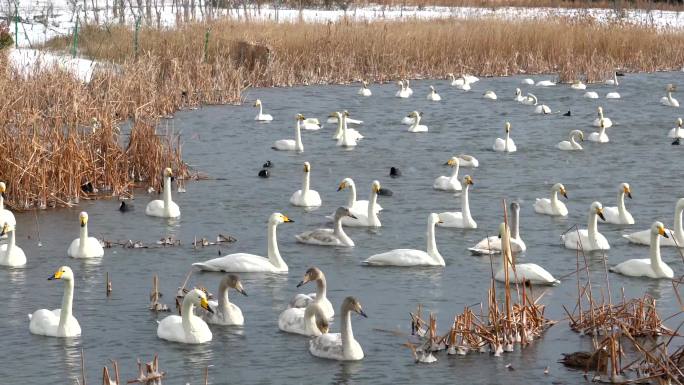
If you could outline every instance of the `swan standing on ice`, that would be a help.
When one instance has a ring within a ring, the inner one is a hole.
[[[474,184],[472,178],[467,174],[463,179],[464,188],[461,197],[461,211],[455,212],[443,212],[439,213],[439,220],[440,218],[439,226],[446,227],[464,228],[473,229],[477,228],[477,224],[472,217],[469,208],[469,195],[468,197],[469,187]]]
[[[189,344],[199,344],[211,341],[213,336],[206,322],[199,317],[195,316],[193,310],[195,306],[201,307],[211,313],[214,313],[207,300],[206,294],[202,291],[198,289],[193,289],[186,294],[181,305],[181,316],[175,315],[166,316],[159,324],[157,330],[157,334],[158,338],[174,342]]]
[[[569,141],[562,141],[557,144],[557,146],[560,150],[567,151],[579,151],[584,149],[576,140],[584,141],[584,133],[580,130],[574,130],[570,132]]]
[[[586,89],[586,85],[580,80],[575,80],[570,86],[570,88],[577,90],[584,90]]]
[[[0,265],[4,266],[15,267],[25,266],[26,262],[26,257],[24,252],[20,247],[16,245],[16,239],[15,235],[16,231],[16,225],[12,226],[5,222],[0,233],[0,236],[3,236],[10,232],[8,243],[0,245]]]
[[[74,284],[74,275],[72,270],[67,266],[62,266],[47,280],[60,280],[64,281],[64,291],[61,308],[53,310],[41,309],[36,311],[29,315],[29,331],[33,334],[54,337],[76,337],[81,335],[81,328],[77,319],[73,316],[72,311]]]
[[[0,223],[7,223],[11,226],[16,226],[16,220],[12,212],[4,208],[4,196],[6,189],[5,182],[0,182]]]
[[[601,125],[601,121],[603,121],[603,124],[605,128],[611,128],[613,124],[611,119],[605,117],[603,111],[602,107],[599,106],[597,109],[597,113],[598,117],[593,121],[593,125],[596,127],[600,127]]]
[[[334,229],[318,229],[302,233],[295,236],[298,242],[315,245],[326,246],[331,246],[352,247],[355,245],[352,239],[347,236],[343,229],[342,222],[342,218],[347,217],[358,219],[345,207],[341,207],[336,210],[334,217]]]
[[[405,81],[398,81],[397,84],[400,88],[400,90],[396,92],[395,96],[399,98],[409,98],[411,94],[408,91],[404,82]]]
[[[67,251],[67,256],[74,258],[92,258],[101,257],[104,255],[104,251],[99,241],[94,237],[88,237],[88,214],[84,212],[79,213],[80,228],[80,237],[72,241]]]
[[[631,225],[635,223],[631,213],[628,212],[625,206],[625,195],[632,200],[630,185],[627,183],[620,183],[616,207],[604,207],[603,212],[605,217],[605,221],[608,223],[623,225]]]
[[[493,146],[493,150],[499,152],[516,152],[517,148],[514,142],[510,137],[510,133],[511,125],[508,121],[505,124],[505,139],[497,138]]]
[[[666,96],[662,97],[660,100],[661,104],[668,106],[675,107],[679,107],[679,103],[676,99],[672,97],[672,91],[676,91],[676,87],[672,84],[668,84],[666,88],[666,92],[667,92]]]
[[[537,198],[533,206],[535,211],[540,214],[555,216],[568,216],[568,211],[564,203],[559,200],[558,197],[559,192],[564,197],[568,199],[565,187],[560,183],[555,183],[551,189],[551,198]]]
[[[483,94],[483,98],[493,100],[497,100],[497,96],[495,92],[494,91],[488,90]]]
[[[351,320],[351,311],[355,312],[364,317],[367,317],[363,310],[360,302],[355,297],[347,297],[343,302],[341,308],[342,320],[341,333],[326,333],[315,337],[309,340],[309,350],[312,355],[322,358],[343,361],[354,361],[363,359],[364,355],[363,350],[359,343],[355,339],[352,331]]]
[[[594,91],[586,91],[583,96],[584,98],[593,99],[598,99],[599,97],[598,93]]]
[[[434,87],[434,86],[431,85],[430,88],[431,91],[430,92],[427,96],[427,100],[432,101],[441,101],[441,97],[436,91]]]
[[[295,206],[306,207],[316,207],[321,206],[322,202],[319,193],[315,190],[310,189],[310,171],[311,167],[309,162],[304,162],[302,188],[293,193],[290,199],[290,203]]]
[[[172,185],[171,187],[173,172],[170,168],[165,168],[163,175],[164,180],[163,183],[163,200],[156,199],[148,203],[145,211],[146,215],[165,218],[176,218],[181,216],[179,207],[172,199],[171,193]]]
[[[413,133],[417,133],[428,132],[428,127],[425,125],[421,125],[420,123],[422,115],[422,113],[417,111],[414,111],[408,115],[408,116],[414,120],[413,124],[409,127],[408,131]]]
[[[457,157],[451,157],[445,164],[453,168],[452,176],[441,176],[435,179],[433,184],[433,188],[437,190],[448,191],[462,191],[462,186],[458,178],[459,166],[460,162]]]
[[[367,226],[363,223],[367,223],[368,219],[368,212],[369,200],[356,200],[356,189],[354,181],[350,178],[345,178],[339,185],[337,191],[340,191],[345,189],[349,189],[349,194],[346,206],[354,217],[346,216],[342,216],[342,224],[346,226]],[[374,212],[377,213],[382,210],[381,204],[375,204],[374,208]],[[335,213],[328,217],[330,219],[334,219]]]
[[[367,97],[372,96],[372,92],[371,91],[368,87],[368,82],[364,80],[362,82],[362,87],[358,90],[357,94],[362,96]]]
[[[588,218],[588,229],[571,230],[560,237],[564,243],[566,248],[576,250],[592,251],[595,250],[609,250],[610,246],[607,240],[597,229],[597,223],[598,217],[605,221],[605,218],[603,214],[603,208],[600,202],[593,202],[590,207]]]
[[[273,143],[272,149],[280,151],[292,151],[303,152],[304,149],[301,137],[301,131],[303,122],[305,119],[304,115],[300,114],[296,114],[296,119],[295,140],[286,139],[279,140]]]
[[[519,229],[519,219],[520,205],[516,202],[512,202],[510,205],[511,220],[513,233],[511,234],[510,243],[510,250],[514,253],[526,252],[526,243],[521,239]],[[501,253],[502,249],[502,239],[498,236],[494,235],[483,239],[474,246],[468,249],[475,255],[488,255]]]
[[[684,229],[682,225],[682,213],[684,210],[684,198],[681,198],[676,202],[674,214],[674,225],[673,229],[666,229],[666,233],[671,236],[660,241],[662,246],[675,247],[673,246],[684,247]],[[630,241],[630,242],[643,245],[649,245],[651,240],[651,230],[644,230],[638,232],[622,236]]]
[[[662,261],[660,250],[660,236],[669,239],[662,222],[654,222],[650,231],[650,254],[648,259],[634,259],[628,260],[610,268],[610,271],[628,276],[639,277],[645,277],[657,279],[663,278],[672,279],[674,275],[673,271],[666,263]]]
[[[215,311],[204,312],[201,317],[209,324],[240,326],[244,325],[244,317],[240,308],[229,300],[229,290],[232,289],[245,296],[247,295],[238,276],[230,274],[223,277],[219,285],[218,296],[218,300],[214,301],[209,301],[209,308]]]
[[[607,143],[609,142],[609,138],[606,133],[606,127],[602,119],[600,123],[599,124],[599,128],[600,126],[599,132],[594,132],[589,135],[589,140],[594,142],[603,143]]]
[[[396,249],[388,252],[372,255],[363,262],[365,265],[378,266],[398,266],[402,267],[419,266],[445,266],[445,261],[437,249],[435,237],[435,226],[441,222],[439,214],[431,213],[428,218],[427,231],[426,235],[427,241],[427,251],[412,249]]]
[[[508,226],[504,223],[501,223],[499,229],[500,244],[502,245],[502,262],[500,267],[495,276],[495,280],[502,282],[506,282],[506,277],[508,274],[508,281],[521,284],[526,283],[537,285],[550,285],[554,286],[560,284],[560,281],[556,279],[547,271],[537,264],[531,263],[514,264],[510,247],[510,234]]]
[[[262,103],[260,99],[256,99],[254,106],[259,108],[259,111],[255,118],[256,121],[272,121],[273,117],[269,114],[263,114],[263,110]]]
[[[678,118],[676,123],[677,125],[676,127],[671,129],[668,134],[669,139],[670,138],[684,138],[684,130],[682,130],[682,118]]]
[[[292,298],[289,304],[289,308],[304,308],[313,303],[319,306],[323,315],[326,320],[332,320],[334,316],[334,310],[331,303],[327,297],[327,281],[323,272],[318,267],[311,267],[306,271],[302,280],[295,286],[298,288],[310,282],[316,282],[317,286],[316,293],[302,294],[298,294]]]
[[[245,253],[236,253],[213,259],[203,262],[194,263],[191,265],[201,270],[208,271],[233,272],[237,273],[260,272],[287,273],[289,268],[280,255],[277,243],[276,229],[279,224],[286,223],[293,223],[294,221],[280,213],[274,213],[269,217],[268,228],[268,257],[266,258],[257,255]]]

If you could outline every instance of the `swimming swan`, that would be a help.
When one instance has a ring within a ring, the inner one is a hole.
[[[483,98],[493,100],[497,100],[497,96],[495,92],[494,91],[488,90],[483,94]]]
[[[674,217],[674,225],[673,229],[666,229],[666,231],[670,237],[661,240],[661,246],[665,246],[672,247],[676,246],[680,247],[684,247],[684,230],[682,226],[682,213],[684,210],[684,198],[680,198],[676,203]],[[649,245],[651,240],[651,230],[645,230],[626,235],[622,236],[630,241],[630,242],[643,245]]]
[[[599,97],[598,93],[594,91],[586,91],[583,96],[584,98],[593,99],[598,99]]]
[[[352,212],[356,218],[344,218],[342,223],[347,226],[356,227],[381,227],[381,223],[378,217],[378,213],[381,209],[377,203],[378,192],[382,189],[380,184],[377,180],[372,182],[370,197],[367,204],[367,208],[365,214],[361,213],[361,210],[352,210]],[[345,188],[350,186],[345,184]]]
[[[315,190],[310,189],[310,169],[311,167],[309,162],[304,162],[304,171],[302,183],[302,188],[293,193],[290,199],[290,203],[295,206],[306,207],[316,207],[321,206],[322,202],[319,193]]]
[[[474,184],[472,178],[467,174],[463,179],[464,188],[461,197],[461,211],[457,212],[443,212],[439,213],[440,223],[439,221],[439,226],[446,227],[450,227],[474,229],[477,228],[477,224],[472,217],[469,208],[469,199],[468,195],[469,187]]]
[[[427,96],[427,100],[432,101],[441,101],[441,97],[436,91],[434,87],[434,86],[431,85],[430,88],[431,91],[430,92]]]
[[[309,351],[313,355],[321,358],[344,361],[353,361],[363,359],[364,355],[363,351],[360,345],[354,338],[351,323],[351,311],[355,312],[364,317],[367,317],[363,310],[359,301],[353,297],[347,297],[343,302],[341,308],[342,320],[341,333],[326,333],[312,338],[309,342]]]
[[[258,107],[259,111],[255,118],[256,121],[272,121],[273,117],[269,114],[263,114],[263,110],[262,103],[260,99],[257,99],[254,104],[254,107]]]
[[[350,189],[346,206],[354,217],[346,216],[342,216],[342,224],[346,226],[354,225],[363,226],[361,223],[367,222],[369,200],[356,200],[356,189],[354,181],[350,178],[345,178],[339,185],[337,191],[340,191],[346,189]],[[374,210],[377,213],[382,210],[381,205],[376,203]],[[334,219],[336,213],[334,213],[326,218],[330,219]]]
[[[175,315],[171,315],[166,317],[158,324],[157,331],[158,338],[174,342],[189,344],[199,344],[211,341],[213,336],[206,322],[194,314],[193,309],[196,305],[212,313],[214,312],[210,307],[205,293],[198,289],[193,289],[186,294],[182,303],[181,316]]]
[[[402,267],[417,266],[445,266],[445,261],[438,251],[435,239],[435,225],[441,223],[440,216],[432,212],[428,217],[427,232],[427,252],[421,250],[411,249],[396,249],[388,252],[372,255],[363,262],[365,265],[378,266],[398,266]]]
[[[479,161],[473,156],[464,154],[460,154],[456,156],[459,160],[459,163],[461,167],[466,167],[475,168],[479,167]]]
[[[548,106],[544,104],[540,104],[542,105],[537,105],[534,111],[536,115],[537,114],[544,114],[544,115],[548,114],[552,114],[552,111],[549,106]]]
[[[557,183],[552,186],[550,199],[548,198],[537,198],[533,206],[535,211],[540,214],[555,216],[568,216],[568,211],[564,203],[558,199],[558,193],[559,193],[568,200],[566,189],[563,184]]]
[[[620,183],[617,202],[617,207],[604,207],[603,212],[605,217],[605,221],[608,223],[624,225],[631,225],[635,223],[631,213],[628,212],[625,206],[625,195],[632,200],[630,185],[627,183]]]
[[[519,231],[519,219],[520,205],[516,202],[512,202],[510,206],[512,229],[513,232],[510,238],[510,248],[513,253],[519,253],[527,251],[525,242],[521,239]],[[468,249],[470,251],[476,255],[488,255],[501,253],[502,249],[502,240],[499,236],[495,235],[483,239],[474,246]]]
[[[349,115],[348,111],[344,111],[341,116],[343,128],[342,129],[342,136],[338,139],[337,146],[345,147],[346,148],[353,147],[357,146],[357,138],[350,135],[350,130],[347,126],[347,120]]]
[[[398,81],[397,84],[400,88],[400,90],[396,92],[395,96],[399,98],[408,98],[410,97],[410,93],[408,91],[404,82],[404,81]]]
[[[324,315],[319,305],[315,303],[311,303],[304,308],[289,308],[280,313],[278,320],[278,326],[281,331],[313,337],[322,335],[324,331],[327,332],[328,320]]]
[[[80,237],[72,241],[67,251],[67,256],[75,258],[92,258],[101,257],[104,255],[104,251],[98,239],[88,236],[88,214],[82,211],[79,215],[80,227]]]
[[[420,123],[422,115],[422,114],[417,111],[413,111],[408,115],[413,119],[413,123],[408,129],[409,132],[416,133],[428,132],[428,127],[425,125],[421,125]]]
[[[347,127],[345,123],[349,123],[348,112],[344,111],[345,112],[334,112],[330,114],[330,117],[334,117],[335,121],[337,124],[337,129],[332,139],[337,141],[339,146],[342,141],[343,133],[346,129],[346,136],[352,140],[357,141],[365,137],[356,130],[357,129]],[[342,115],[347,115],[346,120]]]
[[[677,127],[672,128],[669,132],[668,135],[669,138],[684,138],[684,130],[682,130],[682,118],[678,118],[676,123]]]
[[[605,128],[611,128],[613,124],[611,119],[604,116],[603,108],[599,106],[597,110],[598,117],[593,121],[593,125],[596,127],[600,127],[601,125],[601,121],[603,121],[603,124]]]
[[[513,100],[517,102],[521,102],[521,103],[527,98],[526,96],[522,96],[522,92],[520,88],[516,88],[515,96]]]
[[[164,179],[163,186],[163,200],[154,200],[148,203],[145,211],[146,215],[165,218],[175,218],[181,216],[179,207],[172,199],[171,193],[172,185],[171,187],[173,172],[170,168],[165,168],[163,175]]]
[[[569,141],[562,141],[557,144],[557,146],[560,150],[567,151],[579,151],[584,149],[576,140],[584,141],[584,133],[580,130],[571,130],[569,137]]]
[[[12,226],[5,222],[0,233],[0,236],[4,236],[6,233],[10,232],[8,243],[0,245],[0,265],[4,266],[15,267],[24,266],[26,263],[26,257],[24,252],[20,247],[16,245],[15,232],[16,234],[16,225]]]
[[[229,289],[233,289],[243,295],[248,296],[242,285],[241,281],[237,275],[230,274],[223,277],[219,285],[218,296],[218,300],[209,301],[209,307],[213,311],[203,312],[202,319],[209,324],[240,326],[244,325],[244,317],[240,308],[229,300]]]
[[[506,131],[505,139],[497,138],[493,146],[493,150],[499,152],[516,152],[517,148],[514,142],[510,137],[510,132],[511,126],[509,122],[505,122],[505,133]]]
[[[613,75],[611,79],[609,79],[605,80],[604,84],[618,86],[619,84],[617,77],[617,72],[615,71],[613,71]]]
[[[617,92],[613,91],[606,94],[606,98],[609,99],[621,99],[621,95]]]
[[[595,201],[591,204],[588,216],[588,229],[572,230],[561,236],[561,239],[564,243],[566,248],[576,250],[592,251],[595,250],[609,250],[610,246],[607,240],[597,229],[597,218],[599,217],[605,221],[605,218],[603,214],[603,208],[600,202]]]
[[[654,222],[650,231],[650,255],[648,259],[634,259],[628,260],[610,268],[610,271],[628,276],[639,277],[645,277],[657,279],[663,278],[672,279],[674,275],[673,271],[666,263],[662,261],[660,250],[660,236],[669,239],[662,222]]]
[[[606,127],[602,119],[598,127],[600,127],[599,132],[594,132],[590,134],[588,139],[591,141],[601,143],[607,143],[609,142],[609,138],[606,133]]]
[[[515,283],[527,283],[535,285],[550,285],[554,286],[560,284],[560,281],[556,279],[547,271],[537,264],[531,263],[514,264],[510,248],[510,233],[508,227],[505,223],[500,223],[499,232],[501,238],[502,252],[502,263],[494,278],[498,281],[502,282],[506,282],[506,275],[508,275],[508,281]]]
[[[253,272],[287,273],[288,269],[287,265],[280,255],[277,244],[276,229],[279,224],[286,223],[293,223],[294,221],[280,213],[273,213],[270,217],[268,223],[268,257],[266,258],[257,255],[245,253],[236,253],[202,262],[191,264],[193,266],[205,271],[214,271],[244,273]]]
[[[368,87],[368,82],[364,80],[363,82],[362,80],[362,87],[358,90],[357,94],[362,96],[367,97],[372,96],[372,92],[371,91]]]
[[[533,79],[529,78],[526,78],[521,81],[521,84],[528,85],[534,85],[535,83]]]
[[[581,81],[580,80],[576,80],[571,84],[570,88],[577,90],[584,90],[586,89],[586,85]]]
[[[523,104],[528,105],[532,105],[536,106],[538,102],[538,101],[537,97],[533,94],[532,93],[528,93],[528,94],[524,96],[520,96],[520,98],[516,101],[518,101]]]
[[[342,222],[342,218],[347,217],[358,219],[345,207],[341,207],[336,210],[334,217],[334,229],[318,229],[302,233],[295,236],[298,242],[308,244],[323,246],[331,246],[352,247],[355,245],[352,239],[347,236],[343,229]]]
[[[459,166],[460,162],[458,157],[451,157],[445,164],[453,168],[451,176],[440,176],[436,178],[433,184],[433,188],[437,190],[448,191],[462,191],[462,186],[458,178]]]
[[[666,92],[667,92],[666,96],[662,97],[660,100],[661,104],[668,106],[675,107],[679,107],[679,103],[676,99],[672,97],[672,91],[676,91],[676,87],[671,84],[669,84],[666,88]]]
[[[325,319],[332,320],[334,316],[334,310],[331,303],[327,297],[327,281],[323,272],[318,267],[310,267],[305,273],[303,278],[296,287],[299,288],[310,282],[316,282],[317,286],[316,293],[302,294],[298,294],[292,298],[289,304],[289,307],[294,308],[304,308],[313,303],[319,306]]]
[[[0,182],[0,223],[7,223],[11,226],[16,226],[16,220],[12,212],[4,208],[4,195],[6,190],[6,186],[4,182]]]
[[[410,87],[410,81],[409,79],[405,79],[404,82],[406,89],[407,93],[408,91],[409,96],[411,96],[413,95],[413,91]]]
[[[74,286],[74,278],[73,271],[67,266],[62,266],[47,280],[60,280],[64,281],[64,293],[62,301],[62,307],[51,311],[46,309],[39,309],[29,316],[30,323],[28,328],[32,334],[54,337],[76,337],[81,335],[81,328],[77,320],[72,313],[73,296]]]
[[[301,114],[296,114],[296,121],[295,140],[286,139],[279,140],[273,143],[272,149],[282,151],[292,151],[303,152],[304,149],[301,137],[301,131],[303,122],[306,118]]]
[[[546,87],[555,86],[556,84],[556,83],[549,80],[543,80],[536,83],[535,86],[540,87]]]

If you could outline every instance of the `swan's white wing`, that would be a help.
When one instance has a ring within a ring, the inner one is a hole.
[[[314,301],[316,297],[316,293],[305,294],[299,293],[294,296],[290,301],[288,306],[292,308],[303,308],[307,307],[310,303]]]
[[[278,325],[279,329],[285,332],[298,334],[307,335],[304,325],[304,318],[305,308],[289,308],[280,313],[278,320]]]
[[[577,230],[572,230],[567,233],[562,235],[561,238],[564,243],[566,248],[575,250],[583,248],[587,249],[589,241],[587,229],[581,229]],[[581,240],[581,245],[577,244]]]
[[[341,333],[328,333],[312,338],[309,342],[309,349],[311,354],[318,357],[337,360],[343,360],[344,358],[342,346]]]
[[[536,198],[536,200],[533,206],[535,211],[536,212],[542,214],[552,215],[551,203],[549,198]]]
[[[391,251],[374,255],[368,258],[364,262],[364,264],[378,266],[430,266],[435,265],[433,258],[423,251],[411,249],[396,249]]]
[[[440,219],[443,222],[438,224],[438,226],[445,227],[453,227],[464,228],[464,223],[463,216],[462,212],[443,212],[438,214]]]
[[[623,222],[620,217],[618,208],[616,207],[603,207],[603,213],[605,218],[605,222],[615,224],[629,224],[624,222]]]
[[[655,274],[652,268],[650,263],[650,259],[632,259],[621,263],[615,266],[610,268],[610,271],[624,275],[637,277],[644,276],[654,278],[656,278]]]
[[[57,336],[57,330],[60,318],[60,309],[56,309],[54,312],[46,309],[35,310],[33,314],[29,315],[30,322],[29,329],[32,334],[50,336]]]
[[[271,272],[275,271],[274,267],[268,259],[260,256],[244,253],[236,253],[202,262],[192,264],[193,266],[205,271],[238,272]]]
[[[328,246],[336,246],[341,245],[341,241],[334,233],[333,229],[317,229],[315,230],[309,231],[299,234],[295,236],[298,241],[302,243],[308,244]]]
[[[157,336],[162,339],[177,342],[185,342],[185,334],[182,325],[182,317],[175,315],[171,315],[164,318],[158,325],[157,332]]]
[[[622,236],[630,241],[630,242],[643,245],[650,245],[650,241],[651,229],[628,234]],[[665,229],[666,233],[668,234],[669,238],[660,238],[660,245],[672,247],[676,246],[674,240],[674,232],[670,229]]]
[[[572,145],[569,141],[560,141],[557,146],[560,150],[569,151],[573,151],[574,149]]]
[[[516,264],[516,271],[518,276],[521,281],[527,281],[533,284],[542,285],[555,285],[560,283],[560,281],[556,280],[551,274],[540,266],[536,264],[530,263],[523,264]]]
[[[501,152],[505,151],[505,140],[501,138],[496,138],[493,148],[496,151]]]
[[[497,236],[492,236],[485,238],[472,247],[468,249],[470,251],[475,254],[484,255],[492,254],[496,254],[501,252],[501,239]]]
[[[272,147],[273,149],[283,151],[294,151],[296,147],[296,143],[295,140],[287,139],[283,139],[275,142],[274,143]]]

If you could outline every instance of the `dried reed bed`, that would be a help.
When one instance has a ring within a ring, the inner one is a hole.
[[[376,4],[396,6],[407,5],[412,5],[425,7],[432,6],[465,7],[465,6],[486,8],[515,7],[549,7],[576,8],[581,9],[594,8],[613,9],[619,11],[626,9],[665,10],[682,11],[684,7],[679,3],[675,1],[669,2],[663,1],[657,2],[645,0],[375,0],[369,1],[354,2],[353,5],[366,4]]]

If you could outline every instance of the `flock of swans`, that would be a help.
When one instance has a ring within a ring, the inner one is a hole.
[[[210,300],[204,290],[192,289],[182,299],[181,315],[169,315],[158,323],[157,338],[180,343],[201,344],[212,340],[212,329],[220,325],[243,326],[245,318],[240,308],[229,300],[230,290],[246,296],[246,291],[236,273],[288,273],[288,265],[278,249],[277,226],[295,222],[283,213],[275,212],[268,219],[266,235],[266,255],[238,252],[191,264],[197,270],[226,273],[220,281],[216,300]],[[331,333],[329,327],[334,318],[335,308],[327,297],[327,283],[324,271],[312,266],[305,273],[297,288],[312,282],[316,283],[316,293],[295,295],[279,315],[277,325],[280,330],[309,337],[309,350],[312,355],[333,360],[361,360],[364,356],[363,349],[352,333],[351,312],[366,316],[360,301],[352,296],[346,297],[339,307],[340,333]],[[470,212],[469,194],[476,181],[469,175],[459,176],[460,168],[478,168],[480,163],[473,155],[460,154],[449,157],[444,164],[451,168],[451,174],[437,177],[432,186],[434,190],[458,193],[461,201],[460,210],[426,214],[426,249],[395,249],[369,256],[360,263],[364,266],[386,266],[401,267],[430,266],[438,268],[447,265],[439,251],[436,240],[436,227],[476,229],[477,223]],[[336,209],[328,218],[333,227],[306,230],[295,236],[297,242],[308,245],[351,248],[355,246],[353,239],[345,232],[344,227],[381,227],[382,208],[377,197],[388,194],[376,179],[371,184],[368,200],[357,200],[357,188],[352,178],[343,177],[336,191],[348,190],[346,204]],[[508,275],[523,283],[555,286],[561,282],[540,265],[504,260],[529,249],[521,235],[520,204],[512,201],[509,212],[510,226],[502,222],[497,235],[486,237],[467,249],[474,255],[502,254],[494,277],[497,281]],[[623,236],[630,242],[650,246],[649,258],[632,259],[611,267],[611,271],[628,276],[654,278],[673,278],[673,270],[661,259],[660,246],[684,246],[684,231],[682,222],[684,197],[675,203],[674,229],[668,229],[660,222],[654,222],[649,229]],[[626,226],[634,225],[636,221],[625,205],[625,198],[633,198],[629,183],[621,183],[617,189],[617,206],[607,207],[596,201],[587,206],[587,227],[563,234],[561,238],[565,248],[589,251],[610,249],[609,240],[599,232],[599,219],[607,224]],[[29,316],[29,331],[34,334],[57,337],[72,337],[81,335],[81,328],[73,313],[74,271],[63,265],[48,280],[64,280],[64,293],[61,308],[55,310],[39,309]],[[0,247],[0,265],[20,267],[28,263],[24,252],[16,243],[16,221],[13,214],[4,207],[3,196],[6,186],[0,181],[0,211],[1,235],[9,238]],[[67,256],[78,259],[103,257],[105,253],[99,240],[88,236],[88,214],[82,211],[79,215],[80,234],[67,248]],[[331,138],[341,147],[355,147],[365,138],[360,132],[348,125],[362,126],[362,121],[352,119],[348,110],[330,113],[327,122],[338,127]],[[563,183],[555,183],[546,197],[537,198],[532,207],[538,215],[565,217],[570,213],[561,198],[568,200],[568,193]],[[163,199],[150,201],[144,213],[153,217],[176,218],[181,215],[180,208],[172,199],[171,184],[173,172],[168,168],[163,171]],[[273,141],[272,148],[279,151],[304,152],[302,133],[319,131],[323,125],[317,120],[297,113],[295,121],[295,138]],[[301,189],[292,193],[289,203],[299,207],[318,207],[322,205],[321,195],[312,187],[310,162],[303,162]],[[599,106],[596,120],[591,123],[599,129],[587,137],[591,142],[609,143],[606,129],[614,125]],[[532,93],[524,95],[518,87],[512,101],[535,107],[534,112],[541,114],[555,113]],[[491,148],[495,152],[513,153],[518,149],[511,135],[511,123],[504,122],[504,138],[496,138]],[[569,139],[557,143],[557,149],[565,151],[582,151],[585,134],[580,130],[571,130]],[[412,111],[400,121],[413,133],[428,132],[428,126],[421,124],[422,112]],[[449,74],[452,87],[468,92],[479,79],[473,76]],[[410,98],[414,93],[408,80],[398,81],[397,98]],[[668,85],[661,104],[677,107],[679,102],[671,96],[676,87]],[[255,121],[273,121],[273,116],[264,113],[263,104],[258,98],[253,106],[259,108]],[[668,133],[669,138],[683,138],[682,119],[677,119],[677,126]],[[543,87],[556,86],[555,82],[525,79],[522,84]],[[372,97],[372,91],[365,80],[358,92],[359,97]],[[443,99],[431,85],[426,100],[437,102]],[[499,99],[494,91],[488,90],[481,97],[493,101]],[[586,90],[586,85],[576,80],[569,87],[576,90]],[[585,98],[599,98],[595,91],[586,91]],[[618,86],[617,73],[606,83]],[[618,92],[609,92],[605,98],[621,98]],[[392,177],[401,173],[393,168]]]

